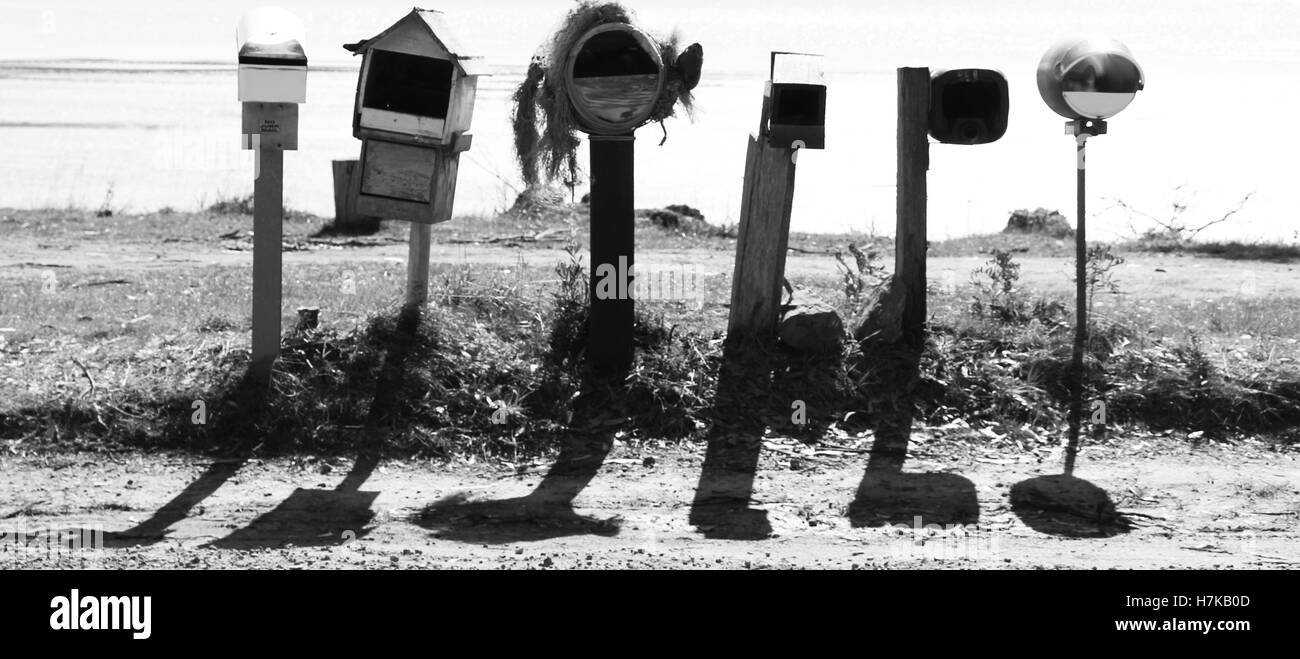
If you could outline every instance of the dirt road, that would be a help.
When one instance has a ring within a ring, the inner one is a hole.
[[[0,528],[12,534],[0,557],[0,567],[207,568],[893,568],[1293,568],[1300,565],[1300,463],[1295,452],[1278,452],[1259,444],[1191,448],[1183,438],[1134,441],[1084,451],[1077,476],[1104,491],[1112,513],[1094,516],[1090,502],[1051,512],[1025,502],[1025,492],[1060,465],[1045,451],[993,453],[964,442],[916,436],[902,474],[868,470],[866,454],[808,449],[769,439],[755,479],[751,511],[738,502],[708,502],[700,497],[703,447],[643,449],[616,445],[595,474],[547,472],[551,465],[370,463],[309,459],[241,462],[158,456],[103,457],[95,455],[0,458]],[[74,528],[101,529],[105,550],[56,553],[35,542],[45,532]],[[27,533],[27,548],[12,545],[14,533]],[[745,534],[720,532],[744,519]]]
[[[0,278],[37,278],[43,270],[71,268],[80,271],[129,272],[139,270],[189,268],[209,266],[251,267],[252,255],[246,242],[203,243],[186,241],[166,242],[96,241],[77,243],[64,240],[41,240],[17,234],[0,253]],[[1115,279],[1126,294],[1136,297],[1155,295],[1189,300],[1238,295],[1247,287],[1251,296],[1300,297],[1300,275],[1295,264],[1234,261],[1210,258],[1144,254],[1127,256],[1128,262],[1115,273]],[[521,249],[498,245],[434,243],[431,253],[432,263],[516,265],[521,259],[528,265],[549,268],[566,257],[561,250],[541,248]],[[322,265],[379,262],[406,263],[407,245],[399,241],[381,241],[371,246],[346,246],[326,242],[308,243],[304,249],[284,253],[285,269],[308,264]],[[731,249],[682,248],[637,251],[638,267],[656,269],[686,266],[703,275],[731,276],[735,256]],[[1072,292],[1070,261],[1065,258],[1018,256],[1022,285],[1044,293]],[[970,280],[971,272],[988,262],[988,255],[928,258],[927,275],[933,286],[963,286]],[[838,276],[838,265],[829,255],[792,252],[787,259],[787,276]],[[892,269],[892,259],[884,259],[882,265]]]

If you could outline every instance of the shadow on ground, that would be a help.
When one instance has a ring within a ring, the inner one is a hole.
[[[905,347],[876,348],[863,359],[871,371],[867,383],[874,434],[874,440],[865,474],[847,513],[853,527],[874,527],[904,525],[908,527],[975,525],[979,523],[979,504],[974,484],[964,477],[947,473],[905,473],[903,468],[907,453],[914,414],[914,395],[921,382],[919,371],[920,351]]]
[[[1010,499],[1013,512],[1029,527],[1041,533],[1071,538],[1088,538],[1111,537],[1132,531],[1133,527],[1131,521],[1118,512],[1106,492],[1098,486],[1072,475],[1059,474],[1038,477],[1017,483],[1011,488]]]
[[[262,515],[246,526],[210,544],[219,548],[274,548],[292,544],[296,546],[324,546],[344,544],[367,535],[374,518],[373,503],[380,493],[360,490],[378,466],[380,458],[380,434],[404,376],[416,344],[423,312],[418,305],[407,305],[400,311],[394,337],[386,352],[367,419],[365,437],[371,437],[373,441],[360,447],[354,467],[334,490],[298,489],[274,509]]]
[[[766,511],[754,506],[754,483],[762,451],[765,432],[769,426],[783,426],[790,423],[792,407],[798,402],[807,413],[802,426],[781,429],[797,436],[820,438],[830,420],[837,418],[845,403],[836,382],[838,355],[822,357],[800,357],[776,348],[774,340],[737,337],[724,345],[712,415],[714,423],[707,436],[706,453],[688,522],[709,539],[758,540],[770,537],[773,531]]]
[[[417,525],[432,530],[437,538],[465,542],[499,544],[533,541],[580,535],[615,536],[621,531],[618,517],[603,519],[579,515],[572,504],[599,471],[612,446],[613,438],[606,435],[589,437],[575,436],[565,439],[558,459],[534,490],[526,496],[499,500],[471,500],[468,494],[457,493],[428,506],[412,520]]]

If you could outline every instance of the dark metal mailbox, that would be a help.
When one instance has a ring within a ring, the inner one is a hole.
[[[999,71],[984,69],[956,69],[938,72],[932,76],[929,115],[929,133],[936,140],[943,143],[972,145],[989,143],[999,140],[1005,133],[1008,125],[1009,97],[1007,81]]]

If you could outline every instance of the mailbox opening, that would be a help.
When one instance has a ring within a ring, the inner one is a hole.
[[[454,69],[452,63],[446,60],[377,49],[372,51],[362,105],[366,108],[439,119],[446,119],[450,102]]]
[[[633,34],[622,31],[606,31],[592,36],[583,46],[576,57],[573,68],[573,78],[583,78],[639,75],[658,76],[659,66]]]
[[[1082,58],[1068,68],[1061,80],[1062,97],[1069,106],[1085,117],[1104,118],[1116,115],[1130,104],[1142,86],[1142,73],[1132,61],[1125,58],[1108,54],[1092,54]]]
[[[619,134],[633,130],[650,117],[664,84],[664,65],[656,44],[649,37],[629,26],[621,24],[606,24],[594,28],[579,40],[569,56],[566,75],[569,85],[570,100],[583,130],[599,134]]]
[[[826,95],[827,91],[825,85],[801,84],[773,84],[772,123],[776,124],[798,126],[816,126],[825,124]]]

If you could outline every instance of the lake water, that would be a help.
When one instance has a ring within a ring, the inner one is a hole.
[[[828,91],[827,149],[800,154],[793,228],[808,231],[874,230],[893,233],[896,67],[993,67],[1006,73],[1011,89],[1011,126],[1002,141],[986,146],[932,145],[929,183],[931,236],[940,237],[1000,230],[1012,208],[1058,207],[1074,220],[1074,143],[1037,94],[1034,75],[1039,56],[1059,37],[1096,32],[1126,41],[1145,69],[1148,88],[1089,145],[1090,231],[1101,236],[1127,234],[1130,216],[1114,207],[1114,198],[1154,215],[1166,215],[1173,200],[1187,201],[1189,219],[1217,217],[1251,191],[1256,194],[1231,223],[1207,236],[1295,240],[1300,223],[1291,192],[1300,172],[1291,153],[1300,88],[1300,4],[1286,0],[1183,0],[1060,2],[1054,0],[749,2],[666,0],[633,4],[643,28],[660,35],[674,28],[705,47],[705,78],[696,92],[699,108],[695,121],[671,119],[665,145],[657,124],[637,132],[637,206],[684,203],[699,207],[712,222],[736,221],[747,134],[756,128],[769,50],[825,53]],[[54,1],[0,5],[0,206],[100,206],[111,190],[111,206],[129,211],[198,208],[220,196],[251,192],[252,153],[239,150],[240,106],[236,100],[234,27],[240,15],[260,2]],[[308,101],[301,109],[300,151],[286,155],[286,204],[322,215],[333,214],[330,160],[357,157],[360,145],[350,132],[358,63],[340,45],[372,36],[409,11],[411,2],[326,1],[279,3],[304,18],[308,36]],[[487,58],[496,75],[481,82],[474,122],[475,146],[461,161],[457,214],[490,212],[509,205],[518,187],[508,123],[511,95],[525,64],[570,3],[559,0],[459,0],[437,4],[456,22],[459,39]]]

